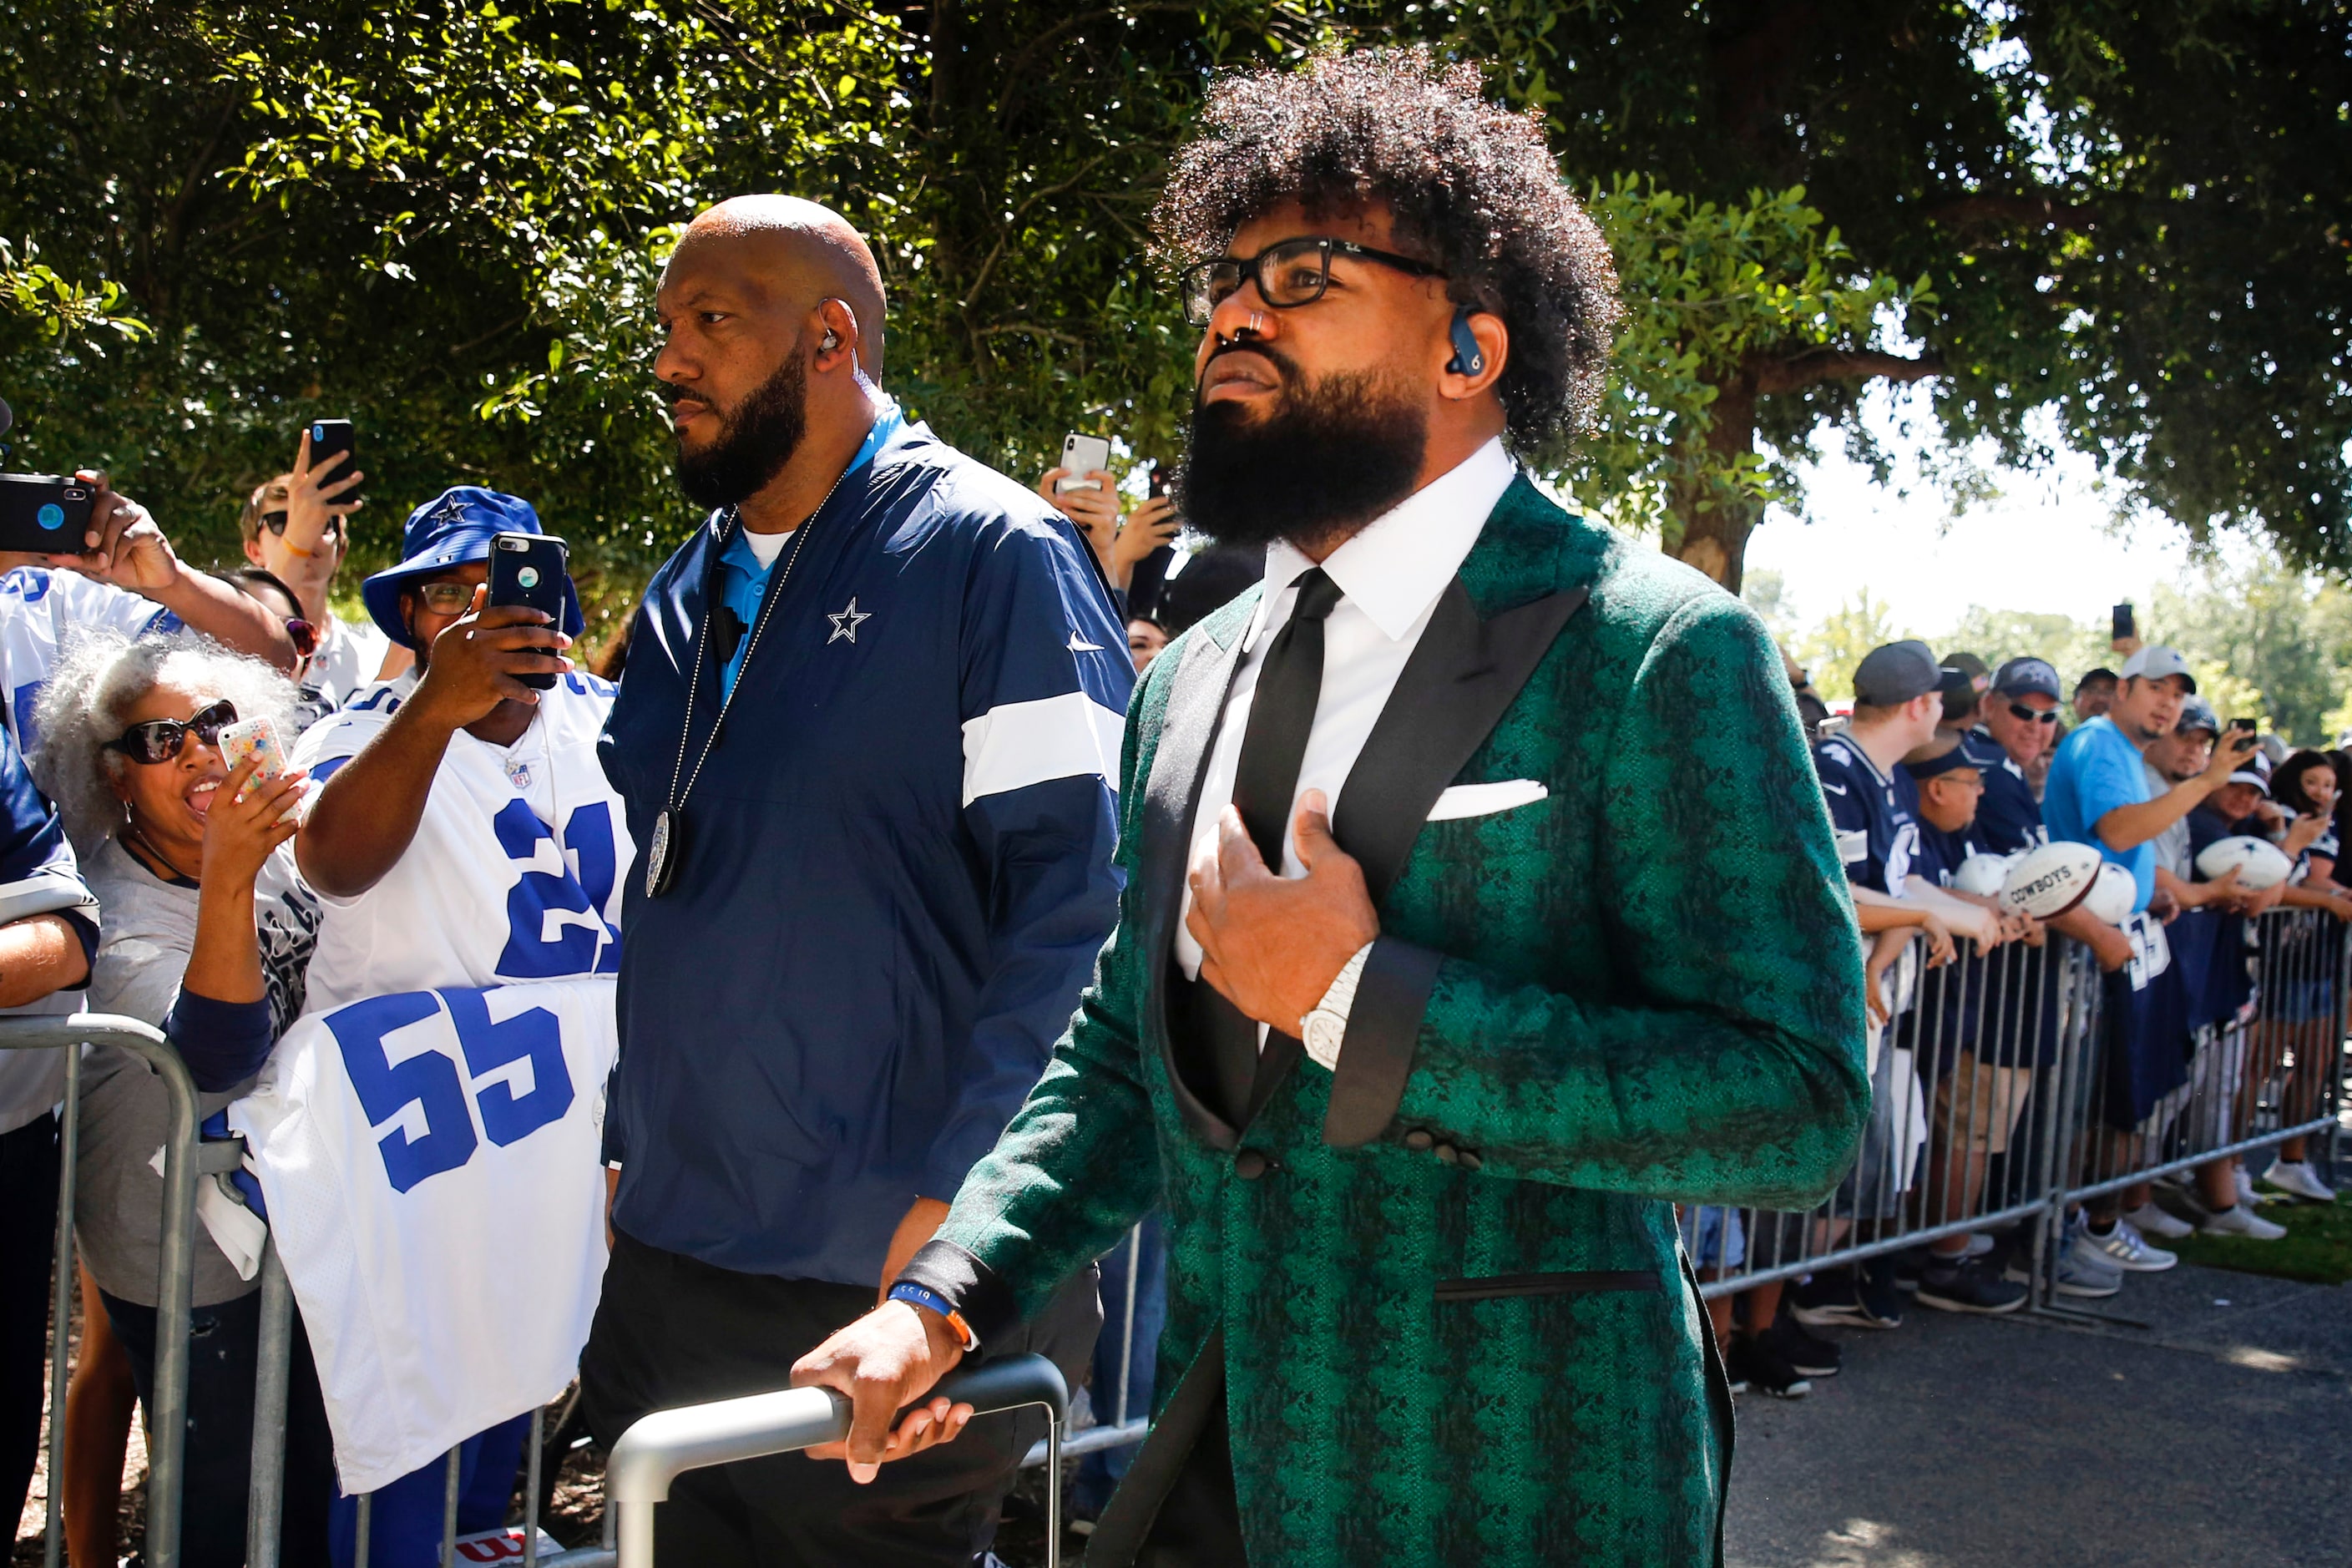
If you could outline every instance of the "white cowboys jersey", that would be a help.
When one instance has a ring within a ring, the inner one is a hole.
[[[0,699],[5,699],[6,723],[28,759],[37,751],[37,737],[30,731],[33,709],[74,633],[84,627],[110,628],[133,639],[149,630],[175,631],[183,625],[171,611],[138,595],[70,572],[22,566],[0,576]]]
[[[619,803],[596,757],[596,743],[614,698],[612,683],[575,671],[543,694],[531,726],[512,747],[499,748],[461,731],[449,742],[412,845],[393,870],[367,892],[348,900],[322,897],[323,920],[309,975],[309,1007],[318,1013],[368,996],[453,985],[483,987],[618,972],[621,889],[635,856]],[[375,737],[415,687],[414,672],[361,689],[343,710],[305,732],[292,760],[322,783]]]

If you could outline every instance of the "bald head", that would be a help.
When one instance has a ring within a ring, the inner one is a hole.
[[[664,289],[675,274],[709,268],[732,274],[739,284],[764,294],[771,304],[807,307],[825,297],[843,300],[855,317],[859,342],[857,362],[868,377],[879,377],[883,361],[886,297],[877,265],[866,242],[846,220],[825,206],[796,196],[770,194],[733,197],[700,213],[685,229],[665,271]]]

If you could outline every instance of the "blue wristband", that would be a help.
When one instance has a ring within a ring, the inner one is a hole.
[[[930,1311],[943,1318],[954,1331],[967,1354],[977,1351],[979,1340],[960,1311],[944,1297],[925,1286],[909,1281],[902,1281],[891,1287],[887,1300],[902,1301]]]

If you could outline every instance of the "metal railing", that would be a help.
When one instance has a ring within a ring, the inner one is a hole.
[[[1873,1121],[1855,1170],[1822,1206],[1803,1214],[1693,1205],[1682,1213],[1685,1239],[1708,1299],[1854,1264],[1964,1234],[2018,1228],[2034,1310],[2061,1310],[2054,1303],[2059,1257],[2071,1212],[2168,1175],[2306,1137],[2326,1136],[2335,1163],[2347,1067],[2345,1010],[2352,958],[2344,926],[2320,910],[2277,909],[2253,919],[2190,910],[2175,921],[2170,939],[2136,934],[2134,958],[2123,975],[2154,990],[2105,977],[2086,947],[2053,933],[2040,948],[2014,942],[1984,952],[1963,940],[1958,963],[1928,970],[1916,939],[1879,984],[1891,1016],[1875,1034]],[[2115,1027],[2108,1008],[2117,996],[2145,1010],[2129,1035]]]
[[[198,1093],[185,1066],[158,1029],[134,1019],[110,1015],[79,1014],[0,1019],[0,1050],[64,1050],[67,1075],[60,1131],[59,1194],[54,1259],[45,1568],[58,1568],[62,1559],[65,1416],[71,1355],[72,1292],[75,1279],[73,1227],[82,1047],[112,1045],[145,1060],[165,1085],[171,1103],[163,1178],[156,1343],[148,1437],[146,1561],[155,1568],[178,1568],[182,1466],[185,1435],[196,1187],[200,1173],[228,1167],[214,1151],[231,1146],[198,1144]],[[92,1301],[85,1310],[104,1310]]]

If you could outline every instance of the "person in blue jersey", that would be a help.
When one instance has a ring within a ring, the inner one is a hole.
[[[1989,851],[2008,856],[2048,841],[2040,802],[2028,773],[2052,749],[2059,733],[2062,685],[2057,670],[2042,658],[2027,656],[2008,659],[1994,673],[1973,727],[1962,738],[1983,773],[1984,789],[1976,817],[1976,831]]]
[[[1117,917],[1114,793],[1132,667],[1109,596],[1072,523],[1033,492],[947,446],[882,392],[885,298],[870,250],[844,219],[805,200],[752,195],[698,216],[667,265],[656,300],[682,490],[709,516],[648,584],[601,753],[643,854],[625,902],[617,1062],[605,1121],[614,1251],[582,1372],[591,1428],[607,1444],[648,1409],[786,1386],[794,1361],[874,1302],[939,1225],[969,1168],[990,1149],[1042,1071]],[[677,1482],[656,1522],[662,1554],[709,1563],[970,1563],[990,1546],[1002,1499],[1043,1420],[1003,1415],[855,1484],[847,1468],[788,1457],[696,1471]],[[1081,1271],[1049,1313],[990,1351],[1043,1350],[1077,1383],[1097,1321],[1091,1270]]]
[[[21,1510],[36,1463],[46,1392],[49,1297],[60,1172],[58,1102],[65,1068],[62,1051],[0,1053],[0,1510]],[[0,730],[0,1013],[74,1012],[99,942],[98,902],[86,886],[58,817],[34,784],[12,734]]]

